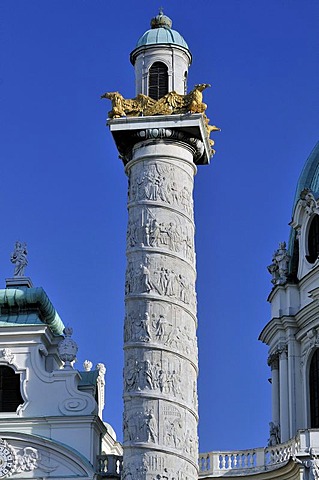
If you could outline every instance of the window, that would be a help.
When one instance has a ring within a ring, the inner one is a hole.
[[[24,402],[20,392],[20,375],[17,375],[12,368],[5,366],[0,366],[0,412],[15,412],[20,404],[23,404]]]
[[[310,413],[311,423],[310,428],[319,428],[319,348],[314,353],[314,354],[311,360],[309,376],[309,382],[310,404]]]
[[[157,100],[161,98],[168,93],[168,68],[164,63],[160,62],[154,62],[150,68],[149,73],[149,95],[152,99]]]
[[[187,93],[187,71],[185,71],[184,76],[184,95],[188,94]]]
[[[319,255],[319,216],[315,215],[311,222],[309,230],[308,239],[308,255],[306,256],[307,260],[311,263],[315,262]]]

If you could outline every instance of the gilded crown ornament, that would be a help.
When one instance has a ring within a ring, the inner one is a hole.
[[[196,84],[193,90],[185,95],[180,94],[174,91],[168,93],[158,100],[155,100],[148,96],[143,94],[138,94],[134,99],[126,99],[118,92],[107,92],[100,96],[112,101],[112,109],[108,113],[108,118],[112,119],[126,116],[128,117],[147,116],[162,115],[203,113],[205,125],[208,138],[211,148],[215,142],[209,138],[212,131],[220,131],[220,129],[214,125],[209,125],[209,120],[205,113],[207,108],[207,104],[203,102],[203,96],[202,91],[211,86],[211,84]],[[212,148],[212,153],[216,152]]]

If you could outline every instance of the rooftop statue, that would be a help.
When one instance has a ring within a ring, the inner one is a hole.
[[[22,243],[18,241],[15,244],[15,248],[11,256],[11,262],[15,264],[14,275],[14,277],[19,277],[24,276],[25,267],[26,267],[28,263],[27,256],[27,247],[26,243]]]
[[[207,106],[203,101],[203,90],[211,86],[208,84],[197,84],[191,92],[185,95],[180,94],[174,91],[168,93],[157,101],[143,94],[138,94],[134,99],[126,99],[118,92],[107,92],[100,97],[111,100],[112,104],[112,110],[108,112],[108,118],[112,119],[114,118],[142,116],[164,115],[194,113],[200,113],[204,114],[205,125],[208,137],[212,131],[220,131],[218,127],[209,125],[209,120],[205,114]],[[211,147],[215,142],[209,139]]]

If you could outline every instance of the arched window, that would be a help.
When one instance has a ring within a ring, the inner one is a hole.
[[[184,95],[188,94],[187,93],[187,71],[185,71],[184,76]]]
[[[5,366],[0,366],[0,412],[15,412],[20,404],[24,403],[20,390],[20,375],[15,374],[14,370],[12,368]]]
[[[311,423],[310,428],[319,428],[319,348],[314,353],[311,361],[309,375],[309,383],[310,405],[310,413]]]
[[[168,93],[168,68],[164,63],[160,62],[156,62],[152,64],[149,70],[149,96],[155,100],[157,100],[161,98]]]
[[[308,254],[306,258],[310,263],[314,263],[318,257],[319,255],[319,216],[315,215],[311,222],[308,235]]]

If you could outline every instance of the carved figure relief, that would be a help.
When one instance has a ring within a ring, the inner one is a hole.
[[[125,412],[123,420],[124,436],[124,441],[139,442],[148,442],[157,443],[158,439],[158,425],[157,420],[155,416],[153,408],[142,410],[133,410],[129,412]]]
[[[173,357],[161,360],[159,356],[154,354],[151,354],[149,359],[136,359],[136,354],[134,353],[128,357],[124,371],[124,384],[126,392],[149,390],[158,391],[164,394],[169,395],[183,399],[183,394],[181,386],[182,381],[181,376],[181,363]],[[188,381],[185,377],[185,383]]]
[[[129,462],[124,466],[123,470],[125,479],[136,480],[134,479],[166,480],[189,480],[198,478],[198,474],[193,465],[182,459],[173,456],[149,453],[141,456],[132,456]]]
[[[184,410],[172,405],[165,405],[162,410],[163,420],[163,444],[169,447],[184,451],[184,452],[189,454],[190,456],[197,455],[198,447],[198,442],[196,426],[193,418]]]
[[[166,268],[163,264],[165,260],[157,262],[155,258],[151,258],[146,254],[144,261],[137,266],[136,262],[129,261],[127,266],[125,286],[125,291],[126,295],[144,293],[151,293],[174,298],[175,299],[186,304],[190,304],[192,307],[196,307],[195,285],[184,272],[177,272],[171,268]]]
[[[167,164],[152,163],[142,170],[135,171],[130,174],[128,198],[129,202],[147,200],[156,202],[160,201],[176,207],[180,208],[188,214],[192,216],[193,210],[192,187],[192,182],[186,174],[182,170],[180,171],[181,177],[178,182],[175,178],[176,167],[165,165]]]
[[[185,225],[185,221],[181,222],[180,217],[175,216],[174,221],[170,219],[159,220],[159,214],[154,214],[151,209],[146,208],[139,212],[141,218],[136,218],[132,219],[132,213],[130,216],[127,233],[127,248],[139,246],[162,248],[181,254],[188,260],[193,263],[194,259],[194,230],[192,225]]]
[[[157,343],[175,350],[196,361],[197,357],[197,346],[195,325],[193,320],[179,307],[167,306],[156,302],[142,303],[134,302],[134,309],[128,309],[124,324],[124,342],[131,342]]]

